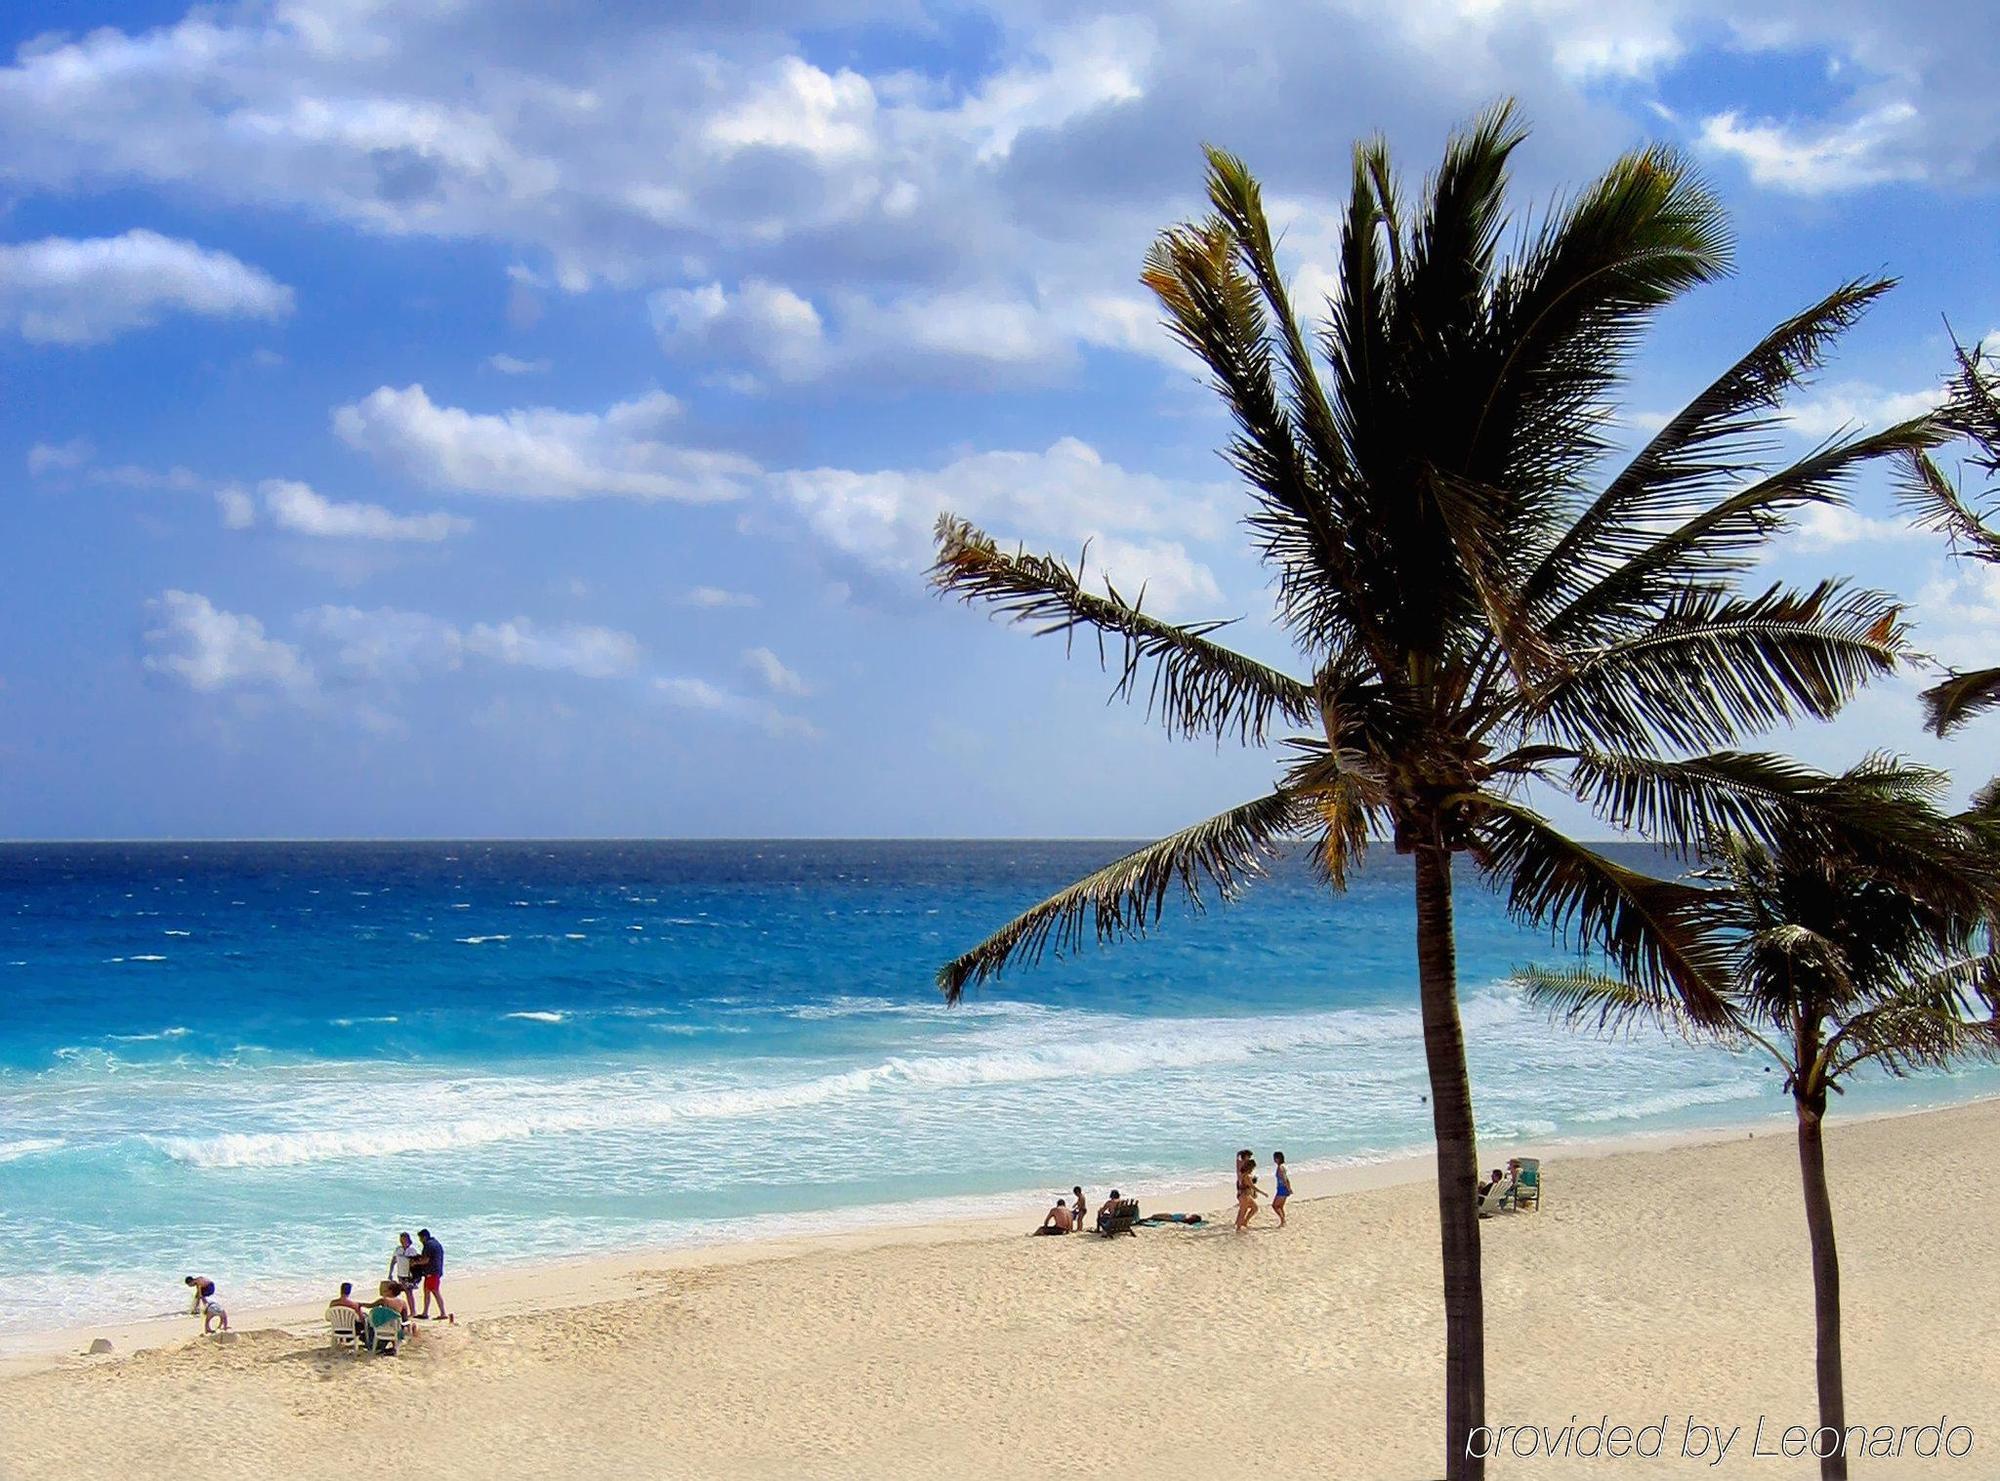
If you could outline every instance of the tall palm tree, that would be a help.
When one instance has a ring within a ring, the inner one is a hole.
[[[1912,474],[1904,497],[1922,525],[1948,535],[1957,553],[1979,562],[2000,565],[2000,528],[1994,527],[1992,512],[1982,515],[1922,450],[1911,453]],[[1969,349],[1955,344],[1957,364],[1941,419],[1944,426],[1971,442],[1970,464],[1989,475],[2000,475],[2000,387],[1980,345]],[[1953,673],[1924,693],[1929,729],[1942,737],[1976,714],[2000,705],[2000,666]]]
[[[2000,957],[1978,930],[2000,905],[2000,882],[1991,845],[1974,816],[1944,817],[1934,806],[1946,782],[1941,774],[1874,758],[1818,786],[1801,789],[1793,816],[1770,841],[1724,833],[1705,841],[1702,896],[1689,911],[1706,956],[1723,964],[1719,1015],[1712,997],[1692,1003],[1670,987],[1582,972],[1530,974],[1531,994],[1561,1014],[1606,1031],[1646,1021],[1766,1055],[1782,1069],[1794,1107],[1815,1293],[1817,1383],[1821,1432],[1845,1432],[1838,1258],[1822,1136],[1829,1100],[1862,1065],[1874,1065],[1898,1075],[1972,1056],[2000,1057]],[[1847,1476],[1845,1448],[1822,1449],[1821,1477],[1836,1481]]]
[[[1889,284],[1854,281],[1774,328],[1605,479],[1607,398],[1654,311],[1728,269],[1731,242],[1719,206],[1678,155],[1658,146],[1630,153],[1501,253],[1509,159],[1525,134],[1504,104],[1452,139],[1436,173],[1407,201],[1380,140],[1357,148],[1329,322],[1310,341],[1287,296],[1258,184],[1235,156],[1208,151],[1209,217],[1162,233],[1143,272],[1173,332],[1207,367],[1238,428],[1226,455],[1249,487],[1248,531],[1274,574],[1278,623],[1301,655],[1303,678],[1227,649],[1211,623],[1170,624],[1058,558],[1008,550],[949,514],[938,525],[937,587],[1054,632],[1093,631],[1125,697],[1139,695],[1173,733],[1263,745],[1292,728],[1274,790],[1121,858],[1029,910],[938,973],[947,998],[1044,949],[1144,932],[1178,884],[1189,901],[1232,896],[1287,839],[1305,838],[1325,880],[1339,887],[1374,835],[1414,858],[1420,1008],[1437,1148],[1447,1348],[1445,1445],[1450,1478],[1480,1477],[1484,1366],[1474,1119],[1457,998],[1452,891],[1453,857],[1462,853],[1503,889],[1515,913],[1600,942],[1624,971],[1698,995],[1706,977],[1670,884],[1624,868],[1568,837],[1522,798],[1531,778],[1673,838],[1732,823],[1755,830],[1799,778],[1788,762],[1724,750],[1743,730],[1800,715],[1828,716],[1902,650],[1902,629],[1887,598],[1834,583],[1740,594],[1733,581],[1800,505],[1834,500],[1857,467],[1929,440],[1923,421],[1827,442],[1799,461],[1773,468],[1765,440],[1776,404]]]

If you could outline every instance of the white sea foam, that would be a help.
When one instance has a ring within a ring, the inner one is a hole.
[[[460,944],[467,944],[478,945],[493,942],[503,942],[511,940],[511,936],[507,934],[492,934],[488,935],[475,935],[462,938],[453,938]]]
[[[188,1036],[192,1030],[184,1026],[176,1025],[155,1032],[132,1034],[114,1034],[106,1036],[107,1040],[114,1042],[131,1043],[178,1039]]]
[[[165,929],[162,934],[171,937],[188,937],[192,935],[192,931],[177,929]]]
[[[561,1011],[543,1010],[508,1012],[503,1017],[508,1019],[525,1020],[553,1024],[563,1022],[567,1015]]]
[[[167,956],[159,954],[135,954],[126,959],[132,962],[145,962],[150,963],[167,961]]]
[[[68,1144],[65,1139],[58,1137],[32,1137],[0,1141],[0,1163],[10,1162],[40,1153],[59,1150]]]

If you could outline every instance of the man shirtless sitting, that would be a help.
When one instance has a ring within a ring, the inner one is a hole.
[[[1072,1232],[1074,1222],[1068,1203],[1060,1196],[1049,1211],[1040,1227],[1032,1233],[1038,1235],[1060,1235]]]

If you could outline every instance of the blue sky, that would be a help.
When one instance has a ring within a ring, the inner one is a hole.
[[[1795,407],[1794,442],[1911,413],[1933,396],[1950,344],[1999,326],[2000,20],[1986,5],[1775,0],[1754,10],[1704,0],[1165,4],[696,3],[592,8],[445,0],[295,0],[202,7],[25,2],[6,10],[10,63],[0,70],[0,622],[0,836],[1151,834],[1263,791],[1267,758],[1162,738],[1083,660],[926,595],[921,574],[935,512],[955,508],[1002,535],[1095,557],[1172,616],[1245,618],[1237,641],[1275,657],[1265,574],[1244,556],[1241,499],[1215,454],[1226,427],[1136,285],[1150,235],[1196,210],[1204,139],[1241,152],[1264,179],[1304,296],[1329,282],[1333,212],[1352,140],[1381,128],[1415,177],[1455,122],[1511,92],[1537,128],[1518,165],[1524,206],[1588,177],[1624,145],[1659,137],[1689,150],[1734,213],[1739,272],[1670,312],[1636,366],[1625,409],[1639,431],[1775,322],[1849,277],[1888,270],[1904,279]],[[1963,662],[1992,645],[2000,585],[1902,528],[1881,482],[1784,540],[1769,576],[1853,575],[1908,598],[1925,648]],[[1943,746],[1917,736],[1916,676],[1879,685],[1844,720],[1778,741],[1828,765],[1884,745],[1984,778],[1997,750],[1990,727]]]

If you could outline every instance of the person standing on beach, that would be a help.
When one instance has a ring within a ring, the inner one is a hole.
[[[424,1262],[424,1272],[422,1278],[422,1317],[430,1318],[432,1297],[437,1298],[438,1318],[450,1320],[440,1288],[444,1271],[444,1246],[426,1229],[420,1229],[417,1235]]]
[[[414,1284],[412,1260],[415,1253],[411,1236],[407,1231],[399,1234],[397,1246],[392,1252],[387,1277],[406,1289],[412,1288]]]
[[[1273,1153],[1275,1189],[1271,1202],[1271,1209],[1276,1214],[1280,1228],[1285,1226],[1285,1204],[1291,1193],[1285,1156],[1281,1151]]]
[[[1072,1227],[1080,1231],[1084,1228],[1087,1206],[1084,1190],[1080,1185],[1073,1187]]]

